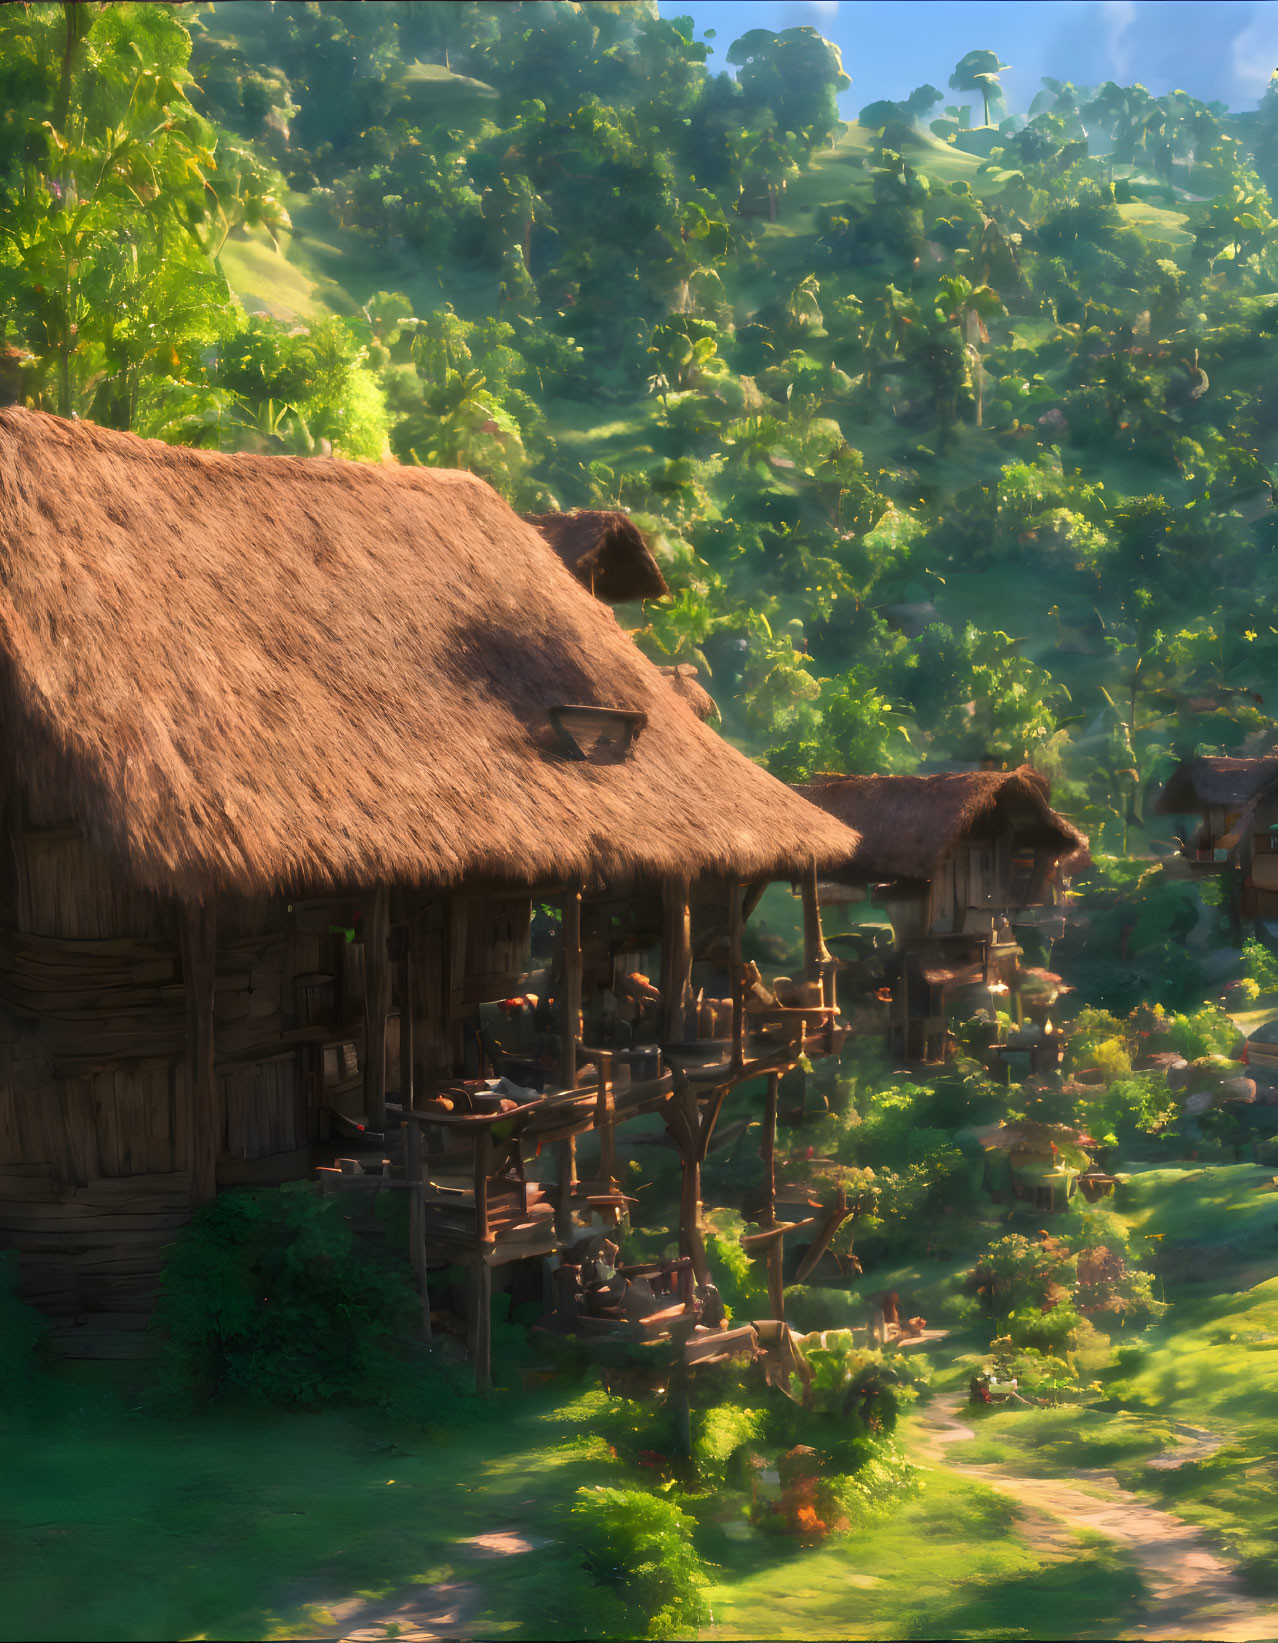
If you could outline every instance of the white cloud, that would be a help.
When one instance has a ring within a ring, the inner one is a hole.
[[[1265,5],[1258,8],[1251,21],[1233,38],[1231,55],[1233,74],[1240,91],[1256,99],[1265,91],[1271,75],[1278,67],[1278,7]]]
[[[1131,44],[1128,37],[1136,21],[1137,7],[1133,0],[1100,0],[1100,9],[1103,16],[1106,40],[1113,77],[1120,80],[1127,74],[1131,59]]]

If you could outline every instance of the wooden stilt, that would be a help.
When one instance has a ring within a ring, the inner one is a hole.
[[[192,1204],[210,1202],[216,1195],[216,1169],[222,1126],[214,1064],[214,1004],[216,948],[216,920],[212,901],[201,901],[182,905],[182,948],[187,1014],[186,1092],[188,1108],[187,1133]]]

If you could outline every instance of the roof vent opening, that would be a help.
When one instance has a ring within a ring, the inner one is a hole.
[[[626,760],[647,721],[646,714],[640,711],[583,705],[559,705],[549,708],[550,722],[565,751],[571,759],[596,765],[617,765]]]

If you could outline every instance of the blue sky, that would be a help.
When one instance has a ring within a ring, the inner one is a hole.
[[[1142,83],[1156,95],[1180,88],[1205,101],[1221,101],[1238,111],[1255,106],[1278,62],[1278,0],[658,0],[663,16],[692,15],[698,36],[715,29],[710,69],[722,69],[729,44],[750,28],[811,26],[839,45],[853,85],[842,101],[845,116],[880,98],[900,99],[924,81],[944,89],[955,62],[971,48],[993,48],[1011,68],[1003,78],[1010,111],[1023,113],[1045,74],[1087,86],[1108,79]]]

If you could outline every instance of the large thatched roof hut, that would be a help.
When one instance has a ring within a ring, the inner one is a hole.
[[[785,873],[814,855],[826,867],[846,853],[849,838],[701,725],[596,601],[490,487],[468,473],[193,452],[15,409],[0,414],[0,679],[10,757],[41,773],[134,882],[162,892],[269,891],[302,885],[366,887],[392,879],[447,886],[476,875],[524,884],[567,878]],[[549,717],[552,707],[579,704],[623,710],[643,719],[628,756],[613,765],[568,757]]]
[[[742,883],[832,869],[858,841],[724,743],[647,660],[545,540],[484,483],[466,473],[190,451],[10,407],[0,412],[0,749],[5,847],[0,877],[0,1242],[22,1252],[25,1291],[57,1317],[67,1349],[91,1354],[145,1317],[163,1246],[190,1211],[222,1186],[310,1175],[318,1145],[386,1123],[388,1089],[402,1098],[485,1065],[474,1011],[518,988],[529,963],[531,898],[564,900],[556,985],[563,1080],[572,1087],[581,1011],[583,897],[646,897],[668,913],[662,954],[666,1037],[678,1039],[688,984],[688,884],[712,879],[739,914]],[[590,961],[610,977],[619,939],[653,918],[589,923]],[[575,1177],[569,1170],[555,1224],[572,1235]],[[492,1258],[483,1216],[475,1248]]]

